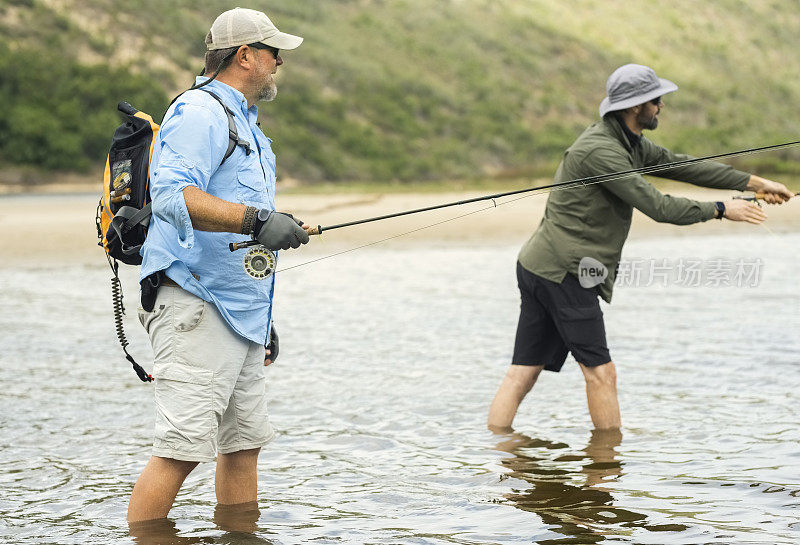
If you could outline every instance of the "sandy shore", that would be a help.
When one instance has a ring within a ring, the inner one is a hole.
[[[421,244],[507,245],[518,246],[528,238],[542,217],[547,196],[536,195],[514,201],[498,200],[496,209],[491,202],[476,203],[332,231],[323,235],[323,241],[316,237],[300,251],[313,255],[324,254],[413,231],[406,235],[383,243],[383,247],[411,247]],[[85,263],[104,262],[97,241],[94,217],[99,195],[85,193],[70,194],[0,195],[0,266],[12,266],[39,261],[46,255],[48,261],[62,263]],[[328,225],[479,196],[480,192],[470,191],[459,193],[326,194],[304,194],[292,193],[278,196],[279,209],[289,211],[310,224]],[[765,206],[770,219],[761,227],[727,221],[714,221],[683,227],[656,223],[636,211],[631,238],[662,236],[689,236],[728,233],[776,232],[795,231],[800,227],[800,198],[782,206]],[[669,187],[667,192],[700,200],[725,200],[736,192],[699,189],[688,186]],[[240,240],[241,236],[232,235],[231,240]],[[447,223],[425,227],[443,221]]]

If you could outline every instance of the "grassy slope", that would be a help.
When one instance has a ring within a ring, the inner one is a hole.
[[[631,9],[629,3],[618,0],[599,2],[580,0],[563,3],[536,0],[524,3],[527,7],[519,10],[537,19],[548,28],[559,29],[563,34],[605,50],[623,62],[637,62],[654,66],[661,75],[675,81],[682,89],[667,98],[668,107],[663,115],[663,128],[653,135],[660,142],[685,152],[704,153],[762,145],[798,139],[798,117],[792,105],[800,95],[797,75],[800,71],[800,59],[796,54],[800,30],[800,14],[796,2],[760,0],[745,2],[726,0],[703,2],[695,0],[675,0],[668,2],[641,2],[639,8]],[[620,13],[624,13],[629,25],[619,26]],[[788,153],[779,153],[772,156],[790,158]]]
[[[800,42],[800,18],[794,0],[631,2],[615,0],[572,0],[565,2],[538,0],[254,0],[246,5],[267,10],[282,29],[307,38],[301,49],[286,54],[279,78],[279,100],[262,107],[263,126],[275,142],[283,175],[306,180],[410,180],[539,174],[548,173],[564,148],[595,116],[608,74],[625,61],[649,64],[682,88],[669,98],[655,140],[683,152],[702,154],[792,139],[798,130],[793,106],[800,96],[796,50]],[[55,46],[54,35],[69,36],[70,49],[81,62],[103,62],[149,75],[170,94],[188,83],[201,62],[203,36],[215,15],[236,4],[222,1],[89,0],[0,1],[7,38],[20,43],[30,40]],[[773,168],[792,169],[791,159],[799,156],[786,152],[759,157]],[[35,12],[44,25],[24,25],[24,15]],[[8,4],[23,24],[10,22]]]

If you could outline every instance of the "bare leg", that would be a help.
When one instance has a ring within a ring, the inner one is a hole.
[[[219,529],[228,532],[255,533],[258,529],[258,520],[260,516],[260,512],[257,501],[238,504],[216,504],[214,515],[214,521]]]
[[[584,375],[586,382],[587,401],[591,418],[596,429],[609,429],[620,428],[621,423],[616,384],[616,367],[612,361],[595,367],[588,367],[581,364],[580,367]]]
[[[219,454],[217,462],[215,477],[215,489],[218,503],[228,505],[257,501],[257,460],[261,448],[257,448],[226,454]]]
[[[134,522],[164,518],[166,517],[182,484],[191,471],[197,466],[198,462],[190,462],[152,456],[136,483],[130,499],[127,516],[128,522]]]
[[[506,374],[496,394],[490,407],[488,419],[488,427],[493,431],[509,431],[519,405],[526,395],[532,388],[544,366],[511,365]]]

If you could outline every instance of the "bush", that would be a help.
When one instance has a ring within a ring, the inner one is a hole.
[[[0,102],[5,112],[0,117],[0,160],[8,164],[34,165],[50,169],[82,170],[102,162],[107,153],[113,131],[122,119],[115,113],[117,103],[124,99],[160,120],[167,103],[167,98],[156,82],[134,75],[126,68],[112,68],[104,65],[84,66],[61,55],[55,63],[51,51],[24,49],[14,51],[0,43]]]

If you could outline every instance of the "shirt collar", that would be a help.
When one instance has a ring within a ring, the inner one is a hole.
[[[638,135],[632,131],[630,129],[621,117],[616,112],[612,114],[618,123],[621,128],[623,133],[627,139],[631,147],[631,148],[635,148],[641,143],[642,135]]]
[[[247,117],[249,111],[257,114],[257,106],[254,105],[249,108],[247,106],[247,101],[242,92],[231,86],[215,79],[203,87],[214,91],[228,106],[238,105],[238,109],[244,112]],[[204,76],[196,76],[196,86],[210,79]]]

